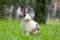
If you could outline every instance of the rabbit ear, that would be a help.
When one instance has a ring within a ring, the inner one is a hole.
[[[29,15],[30,11],[28,7],[26,10],[26,14],[27,12]]]
[[[26,16],[25,8],[22,6],[21,7],[21,11],[23,14],[23,16]]]

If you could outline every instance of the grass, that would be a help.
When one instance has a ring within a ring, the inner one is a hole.
[[[9,21],[4,20],[0,20],[0,40],[60,40],[60,22],[47,21],[46,25],[41,24],[40,27],[41,35],[37,36],[38,35],[34,36],[27,36],[23,35],[20,29],[20,21],[13,21],[9,20],[11,21],[7,20]]]

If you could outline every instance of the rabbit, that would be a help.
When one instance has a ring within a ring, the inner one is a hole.
[[[39,24],[33,20],[31,18],[28,12],[28,11],[23,10],[25,11],[24,16],[24,17],[21,22],[21,28],[24,34],[28,36],[30,34],[34,35],[35,34],[40,33]],[[24,8],[23,7],[23,9],[24,9]]]

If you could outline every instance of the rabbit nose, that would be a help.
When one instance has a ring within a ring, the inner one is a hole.
[[[31,21],[31,18],[26,18],[25,16],[24,20],[27,21]]]
[[[28,19],[27,17],[26,21],[30,20]]]

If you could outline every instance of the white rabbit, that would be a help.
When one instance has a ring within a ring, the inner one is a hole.
[[[21,28],[25,34],[25,35],[29,35],[30,33],[34,35],[34,34],[39,33],[40,33],[39,26],[39,24],[31,19],[30,15],[26,12],[24,17],[21,22]]]

